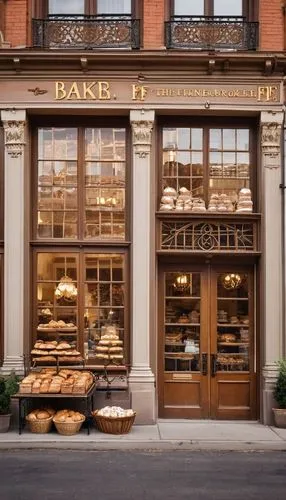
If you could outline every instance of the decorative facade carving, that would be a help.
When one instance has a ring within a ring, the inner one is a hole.
[[[278,169],[281,165],[281,126],[279,123],[271,122],[262,125],[262,135],[261,140],[264,165],[265,168],[274,169]]]
[[[151,142],[151,138],[153,125],[153,121],[147,121],[144,120],[140,121],[131,121],[132,126],[133,136],[133,144],[135,153],[141,158],[145,158],[146,156],[150,154]]]
[[[4,121],[5,141],[5,146],[8,153],[12,158],[16,158],[22,155],[24,147],[25,142],[24,141],[24,131],[25,121]]]

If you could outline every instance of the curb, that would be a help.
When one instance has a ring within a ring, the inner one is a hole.
[[[50,441],[46,442],[40,441],[4,441],[0,442],[0,450],[35,449],[49,449],[60,450],[64,449],[85,451],[140,450],[152,450],[156,451],[173,450],[203,451],[207,450],[214,451],[239,451],[243,452],[252,451],[286,451],[286,442],[260,441],[262,442],[224,441],[188,441],[154,440],[150,441],[146,440],[136,441],[116,441],[112,440],[85,442],[73,441],[70,439],[67,441]]]

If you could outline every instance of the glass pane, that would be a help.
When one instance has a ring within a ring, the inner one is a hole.
[[[77,129],[67,128],[47,128],[41,129],[41,127],[38,131],[38,159],[47,159],[62,160],[66,159],[77,160]]]
[[[84,14],[84,8],[85,0],[49,0],[49,14]]]
[[[187,272],[170,272],[165,274],[165,371],[199,371],[200,343],[200,317],[201,313],[200,284],[200,274]]]
[[[199,16],[204,15],[204,0],[198,0],[194,1],[186,0],[174,0],[174,15],[179,16],[189,15],[190,16]]]
[[[223,129],[223,149],[226,150],[234,150],[235,148],[235,130],[233,129]]]
[[[249,149],[249,130],[245,129],[237,129],[237,149],[241,151],[248,151]]]
[[[97,0],[97,13],[100,14],[131,14],[131,0]]]
[[[118,277],[122,278],[124,265],[122,256],[115,254],[89,254],[85,256],[85,276],[89,280],[85,285],[85,307],[84,320],[85,354],[87,359],[96,361],[97,364],[122,364],[123,360],[124,340],[124,300],[125,286],[123,282],[119,284],[115,282]],[[109,335],[110,343],[107,340],[106,335]]]
[[[178,139],[177,143],[178,145],[178,149],[190,149],[190,129],[188,128],[179,128],[177,129]]]
[[[77,275],[78,262],[76,255],[60,253],[54,253],[42,252],[37,254],[37,279],[35,292],[37,299],[37,338],[45,340],[65,340],[78,348],[77,327],[77,318],[78,314],[77,305],[78,290]]]
[[[230,272],[217,275],[217,367],[218,371],[249,371],[249,347],[252,324],[250,320],[249,299],[249,275],[236,272],[230,269]]]
[[[210,149],[213,150],[221,150],[222,148],[222,138],[221,129],[211,129],[210,132]]]
[[[243,12],[242,5],[242,0],[214,0],[214,15],[217,16],[242,16]]]
[[[125,129],[119,129],[104,128],[100,129],[86,129],[85,134],[85,156],[87,160],[85,167],[85,182],[86,186],[85,195],[85,238],[92,239],[123,239],[125,235],[125,178],[126,174],[125,167],[126,148],[125,137]],[[110,161],[113,159],[118,161]]]
[[[192,128],[191,131],[191,149],[194,150],[202,150],[203,132],[203,130],[202,129],[198,129]]]

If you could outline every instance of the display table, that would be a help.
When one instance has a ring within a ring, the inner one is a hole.
[[[48,400],[51,399],[61,400],[74,399],[85,403],[85,414],[87,425],[87,431],[89,436],[90,430],[90,425],[91,413],[94,409],[93,404],[93,395],[96,388],[96,383],[94,383],[89,389],[87,393],[82,394],[70,393],[72,394],[52,393],[31,393],[33,394],[17,393],[11,397],[18,400],[18,406],[19,428],[19,434],[21,434],[26,422],[26,403],[34,399]]]

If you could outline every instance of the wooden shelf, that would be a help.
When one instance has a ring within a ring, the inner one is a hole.
[[[247,325],[240,323],[235,323],[237,324],[231,323],[217,323],[217,327],[225,327],[230,328],[228,327],[237,328],[242,328],[242,327],[247,329],[249,328],[249,324]]]
[[[218,342],[218,345],[229,346],[241,346],[241,345],[245,346],[249,346],[249,343],[243,342]]]
[[[250,299],[247,297],[233,297],[235,298],[229,297],[217,297],[217,300],[224,301],[247,301]]]
[[[165,323],[165,326],[200,326],[200,323]]]
[[[183,300],[181,299],[186,300],[199,300],[202,298],[199,296],[181,296],[183,297],[178,296],[174,297],[176,296],[166,296],[165,299],[168,300]]]

